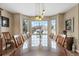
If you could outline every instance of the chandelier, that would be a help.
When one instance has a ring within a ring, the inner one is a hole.
[[[36,14],[35,19],[38,20],[42,20],[44,18],[45,12],[44,4],[40,3],[36,4],[36,12],[35,10]]]

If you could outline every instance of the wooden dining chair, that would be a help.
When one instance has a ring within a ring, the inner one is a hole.
[[[23,35],[14,35],[14,39],[15,47],[17,48],[21,45],[23,44],[24,40],[22,36]]]
[[[17,37],[18,46],[20,46],[22,44],[22,40],[20,36]]]
[[[62,38],[61,46],[63,46],[64,48],[65,38]]]
[[[24,35],[20,35],[20,38],[22,42],[23,44],[25,40],[23,36]]]
[[[59,45],[60,37],[58,34],[56,41]]]
[[[19,38],[20,40],[19,35],[14,35],[14,39],[15,47],[18,48],[21,42],[19,42]]]
[[[16,49],[18,46],[17,35],[14,35],[13,39],[14,37],[14,45]]]
[[[2,54],[2,39],[0,34],[0,57]]]
[[[27,40],[26,35],[23,34],[19,35],[19,36],[22,43],[23,44],[26,40],[26,38]]]
[[[13,39],[12,35],[8,32],[2,32],[2,36],[5,41],[6,47],[7,49],[9,44],[10,46],[11,47],[14,45],[12,39],[13,41]]]
[[[25,42],[27,39],[26,35],[24,34],[22,34],[22,37]]]

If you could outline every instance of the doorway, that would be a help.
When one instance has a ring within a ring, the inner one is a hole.
[[[32,47],[48,47],[48,21],[32,21],[31,24],[32,31],[31,44]]]

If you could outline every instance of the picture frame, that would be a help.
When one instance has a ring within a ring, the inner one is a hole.
[[[65,21],[65,29],[68,31],[74,32],[74,17]]]
[[[9,27],[9,18],[2,16],[1,17],[1,26],[4,27]]]

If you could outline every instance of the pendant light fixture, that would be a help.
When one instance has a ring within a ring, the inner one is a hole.
[[[44,5],[43,3],[40,3],[36,4],[36,14],[35,19],[38,20],[43,20],[45,14],[45,10]]]

